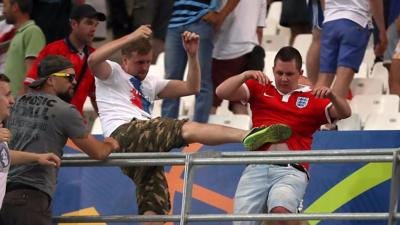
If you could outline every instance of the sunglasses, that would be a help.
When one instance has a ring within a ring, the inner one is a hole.
[[[66,73],[58,72],[59,73],[54,73],[50,75],[52,76],[63,77],[69,81],[71,83],[73,82],[75,78],[75,74]]]

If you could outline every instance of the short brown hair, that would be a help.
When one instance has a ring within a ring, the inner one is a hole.
[[[295,61],[296,67],[299,70],[301,70],[302,66],[302,58],[300,52],[295,48],[290,46],[286,46],[286,47],[281,48],[276,55],[274,61],[274,67],[276,64],[277,60],[279,60],[285,62],[289,62],[293,60]]]
[[[30,14],[32,12],[32,8],[33,6],[32,0],[10,0],[11,5],[12,4],[16,4],[15,3],[17,4],[19,8],[22,13]]]
[[[133,52],[137,52],[137,53],[142,55],[147,54],[152,50],[152,45],[149,39],[143,38],[125,45],[121,50],[121,54],[126,57],[130,58]]]
[[[0,81],[10,83],[10,79],[4,74],[0,73]]]

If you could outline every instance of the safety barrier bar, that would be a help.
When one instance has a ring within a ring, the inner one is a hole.
[[[400,216],[397,210],[400,184],[400,153],[399,149],[380,149],[358,150],[351,150],[298,151],[294,152],[285,151],[263,152],[222,152],[212,151],[196,153],[115,153],[111,154],[107,160],[103,161],[93,160],[84,154],[65,154],[62,161],[62,166],[66,167],[79,166],[142,166],[165,165],[185,165],[181,215],[156,215],[152,216],[136,215],[112,216],[74,216],[72,217],[60,216],[53,217],[53,222],[58,223],[65,223],[134,222],[165,221],[166,222],[180,222],[181,225],[185,225],[189,222],[212,221],[247,221],[251,220],[255,221],[266,220],[387,220],[389,225],[395,225]],[[393,166],[390,193],[389,213],[336,213],[304,214],[216,214],[194,215],[189,214],[191,202],[192,180],[192,174],[194,166],[201,165],[261,164],[303,163],[301,162],[318,163],[333,163],[372,162],[391,162]]]

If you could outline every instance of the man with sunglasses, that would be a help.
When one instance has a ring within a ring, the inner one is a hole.
[[[107,138],[102,142],[86,132],[82,117],[74,106],[64,101],[70,99],[73,94],[73,89],[76,84],[74,66],[68,59],[59,55],[49,55],[42,59],[38,66],[38,79],[29,85],[33,90],[18,98],[15,103],[6,124],[7,128],[11,131],[13,138],[9,144],[10,148],[28,152],[49,152],[53,153],[61,158],[65,144],[69,138],[84,152],[94,159],[104,159],[112,152],[120,148],[115,138]],[[14,225],[29,224],[51,225],[51,201],[55,191],[58,169],[49,167],[44,168],[35,165],[12,167],[9,172],[7,191],[0,214],[0,224]]]
[[[0,74],[0,210],[2,205],[2,204],[5,193],[8,172],[11,164],[13,166],[23,164],[39,164],[42,166],[46,166],[59,167],[61,160],[55,154],[51,153],[47,153],[39,154],[28,152],[16,151],[8,148],[8,144],[12,137],[11,133],[8,129],[3,127],[3,122],[8,118],[10,114],[10,110],[12,106],[15,102],[13,97],[11,91],[10,79],[4,74]]]

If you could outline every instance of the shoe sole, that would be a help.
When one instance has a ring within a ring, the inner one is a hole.
[[[291,128],[286,125],[282,124],[275,124],[263,129],[262,129],[248,136],[244,139],[243,144],[247,149],[252,150],[250,151],[256,150],[263,145],[267,143],[275,143],[286,140],[291,136],[292,132]]]

